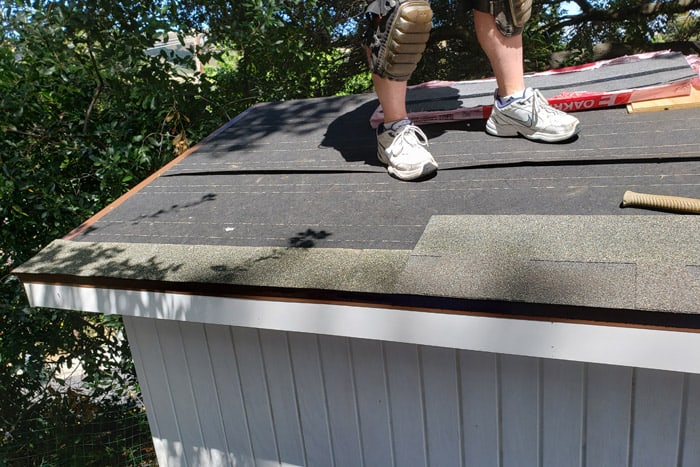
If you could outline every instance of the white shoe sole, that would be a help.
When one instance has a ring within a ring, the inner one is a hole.
[[[427,162],[422,166],[413,170],[406,170],[402,171],[390,165],[382,159],[378,152],[377,156],[380,162],[386,165],[388,173],[401,180],[408,181],[425,178],[435,173],[438,168],[437,164],[432,162]]]
[[[579,131],[579,124],[574,125],[570,130],[560,133],[547,133],[535,131],[527,131],[527,129],[521,126],[503,124],[498,126],[489,119],[486,125],[486,132],[492,136],[505,137],[510,137],[521,136],[529,140],[547,142],[558,142],[565,141],[574,137]]]

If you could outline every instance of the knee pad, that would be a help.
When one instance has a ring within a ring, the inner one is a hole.
[[[376,0],[367,7],[366,14],[369,26],[365,44],[371,71],[384,78],[399,81],[407,81],[415,69],[422,56],[426,46],[432,26],[432,12],[428,0]]]
[[[532,0],[474,0],[474,8],[480,11],[488,13],[492,15],[500,32],[505,36],[510,36],[520,34],[531,15],[532,5]]]

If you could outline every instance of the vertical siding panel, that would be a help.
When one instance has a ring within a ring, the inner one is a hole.
[[[536,358],[502,355],[501,360],[501,405],[502,461],[504,467],[534,467],[539,464],[539,364]]]
[[[683,435],[682,454],[682,467],[695,467],[700,466],[700,375],[696,374],[687,375],[685,422]]]
[[[296,390],[287,336],[285,332],[260,330],[260,335],[268,388],[278,444],[280,458],[282,462],[292,465],[305,465],[304,451],[296,394]]]
[[[495,467],[499,466],[498,423],[498,408],[496,364],[497,355],[489,353],[468,351],[459,351],[459,357],[460,367],[464,453],[464,466]]]
[[[146,407],[146,412],[152,437],[156,438],[160,436],[158,418],[160,414],[151,408],[154,402],[154,396],[159,395],[163,391],[151,391],[151,384],[154,388],[163,387],[164,380],[158,380],[159,374],[155,373],[151,374],[146,366],[148,361],[147,356],[155,357],[159,357],[159,353],[157,347],[157,342],[153,338],[155,331],[153,323],[144,319],[130,316],[124,316],[122,317],[129,346],[132,355],[140,389],[143,400]]]
[[[350,354],[350,342],[348,338],[329,336],[319,336],[319,343],[321,354],[321,361],[325,382],[329,421],[334,457],[334,466],[339,467],[359,467],[363,465],[362,451],[354,382]]]
[[[297,395],[306,456],[306,465],[310,467],[327,467],[332,465],[333,459],[326,406],[326,402],[317,338],[315,334],[290,333],[289,338],[294,375],[297,386]]]
[[[543,360],[543,384],[542,431],[544,435],[542,442],[543,451],[542,455],[544,467],[577,467],[582,465],[581,452],[581,447],[583,420],[583,364],[572,362],[556,360]]]
[[[419,362],[418,349],[416,345],[392,343],[385,343],[384,345],[389,393],[389,401],[393,433],[395,462],[397,466],[420,466],[426,463],[425,439],[420,367]]]
[[[230,329],[226,326],[214,325],[205,325],[205,332],[213,369],[217,396],[220,402],[221,412],[227,443],[230,449],[229,460],[233,464],[238,466],[251,464],[253,459],[251,440],[244,404],[236,356],[234,350]]]
[[[392,457],[392,445],[390,421],[387,397],[387,391],[381,342],[354,338],[351,342],[352,357],[359,415],[361,437],[363,449],[364,465],[368,467],[380,466],[384,467],[394,465],[394,461]]]
[[[456,369],[456,351],[451,349],[432,347],[421,347],[421,359],[423,375],[424,399],[426,418],[426,431],[428,447],[428,465],[433,466],[456,466],[461,465],[461,430],[459,402],[458,396],[459,392]]]
[[[587,368],[586,392],[587,396],[586,430],[585,437],[586,452],[585,457],[587,467],[618,467],[628,465],[628,456],[631,416],[630,409],[632,401],[632,379],[633,372],[632,368],[594,364],[590,364]]]
[[[228,448],[223,427],[221,411],[214,382],[212,365],[203,325],[192,323],[181,323],[180,326],[187,365],[189,369],[191,382],[195,403],[195,409],[201,422],[201,429],[204,442],[203,447],[194,449],[199,451],[197,457],[197,465],[205,465],[210,464],[220,466],[228,465]]]
[[[258,331],[250,328],[232,327],[231,332],[233,339],[235,353],[237,360],[243,394],[245,409],[248,419],[254,458],[257,463],[278,463],[279,461],[276,436],[273,423],[268,390],[265,378],[263,361],[258,336]]]
[[[632,450],[632,465],[638,467],[672,466],[677,465],[678,443],[680,432],[681,411],[683,391],[683,374],[665,371],[638,369],[635,389],[634,420]]]
[[[162,352],[157,336],[156,320],[123,316],[124,322],[131,350],[134,358],[139,381],[144,399],[151,432],[159,462],[163,465],[181,465],[182,451],[181,438],[178,427],[178,423],[167,379]]]
[[[165,367],[167,374],[168,386],[172,394],[175,410],[181,433],[185,456],[189,465],[197,465],[198,455],[194,448],[205,444],[202,434],[199,417],[196,408],[196,403],[193,391],[191,378],[187,364],[179,322],[164,320],[159,320],[156,325],[158,330],[158,337],[163,352]]]

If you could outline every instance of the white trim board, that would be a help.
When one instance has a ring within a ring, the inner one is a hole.
[[[393,308],[365,307],[348,305],[217,297],[146,291],[136,291],[25,282],[25,289],[32,306],[170,320],[308,333],[397,342],[497,353],[675,371],[700,374],[700,333],[660,329],[560,322],[404,310]]]

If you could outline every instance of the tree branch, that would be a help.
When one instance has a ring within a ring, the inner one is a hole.
[[[92,65],[95,70],[96,75],[98,80],[98,84],[93,95],[90,103],[87,109],[84,123],[83,128],[83,133],[87,133],[87,129],[89,120],[93,109],[97,101],[105,86],[104,81],[100,73],[98,65],[92,50],[91,44],[88,41],[87,47]]]
[[[620,8],[614,8],[606,10],[594,8],[585,0],[574,0],[581,9],[583,13],[576,15],[566,16],[564,20],[549,26],[542,30],[546,33],[552,33],[563,29],[567,27],[579,26],[584,24],[597,22],[599,23],[623,21],[629,18],[650,18],[665,14],[671,15],[686,12],[691,10],[700,9],[700,0],[677,0],[673,2],[651,2],[637,5],[627,6]]]

